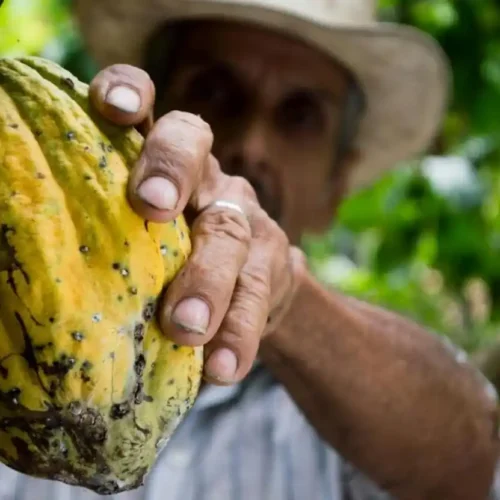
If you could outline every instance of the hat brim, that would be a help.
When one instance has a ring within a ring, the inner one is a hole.
[[[163,24],[168,21],[211,18],[255,23],[296,37],[317,48],[346,66],[355,76],[365,95],[366,107],[354,145],[357,159],[349,179],[348,190],[352,192],[370,184],[384,173],[425,152],[437,134],[447,106],[451,79],[447,59],[437,43],[429,36],[414,28],[391,23],[355,24],[336,24],[316,17],[309,12],[285,11],[236,0],[210,1],[200,0],[177,2],[162,0],[151,1],[151,9],[146,9],[143,2],[132,0],[109,1],[77,0],[75,6],[77,19],[89,51],[101,67],[117,63],[143,66],[145,48],[150,37]]]

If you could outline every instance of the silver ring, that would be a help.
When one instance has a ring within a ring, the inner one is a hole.
[[[230,209],[236,211],[245,217],[247,216],[241,206],[233,202],[225,200],[216,200],[209,206],[215,206],[219,208],[223,208]]]

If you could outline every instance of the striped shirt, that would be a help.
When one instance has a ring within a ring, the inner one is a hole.
[[[379,489],[358,471],[344,462],[335,451],[321,440],[291,399],[285,389],[259,364],[240,385],[228,387],[209,386],[202,391],[196,403],[158,459],[144,486],[133,491],[107,497],[111,500],[376,500],[391,500],[390,496]],[[58,482],[31,478],[13,471],[5,466],[0,466],[0,500],[100,500],[104,498],[85,489],[69,486]],[[500,500],[500,496],[491,496],[496,500]]]

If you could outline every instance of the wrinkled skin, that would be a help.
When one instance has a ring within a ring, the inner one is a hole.
[[[188,30],[170,72],[167,89],[155,89],[145,71],[125,66],[110,66],[99,73],[92,83],[93,102],[105,117],[117,123],[139,125],[146,135],[145,148],[133,171],[129,182],[129,200],[138,214],[153,221],[170,221],[184,210],[192,225],[193,255],[169,288],[158,316],[164,333],[181,345],[205,345],[205,380],[219,384],[230,384],[244,379],[257,355],[285,388],[324,441],[399,500],[486,499],[499,451],[497,406],[493,398],[469,364],[458,361],[438,339],[405,318],[324,288],[308,271],[298,245],[304,231],[322,231],[328,226],[342,197],[348,172],[357,152],[350,150],[335,162],[348,78],[334,62],[300,43],[255,28],[206,23]],[[248,217],[233,210],[212,206],[220,198],[239,203]],[[156,121],[150,114],[155,105]]]
[[[168,221],[186,208],[196,215],[193,237],[197,243],[194,253],[181,278],[169,288],[162,318],[164,329],[175,340],[188,345],[206,342],[206,375],[213,383],[235,383],[246,375],[254,360],[269,316],[282,315],[293,294],[293,269],[302,265],[298,249],[289,247],[290,243],[297,244],[303,231],[323,231],[330,222],[343,187],[345,165],[334,164],[343,101],[347,85],[347,73],[331,60],[299,42],[263,30],[220,23],[200,24],[185,36],[166,90],[159,92],[143,70],[118,65],[101,72],[91,84],[96,106],[122,124],[146,120],[156,94],[161,117],[148,132],[146,150],[131,180],[130,199],[137,212],[151,220]],[[141,107],[137,113],[120,113],[110,108],[105,95],[118,79],[141,94]],[[233,200],[244,208],[250,223],[236,212],[218,209],[204,210],[217,199]],[[174,193],[178,201],[175,209],[161,210],[165,192]],[[155,175],[173,182],[175,188],[166,188],[150,178]],[[183,142],[187,147],[185,152],[171,146]]]

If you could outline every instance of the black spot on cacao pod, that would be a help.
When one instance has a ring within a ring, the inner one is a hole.
[[[138,382],[134,392],[134,403],[137,404],[141,404],[143,400],[144,395],[143,390],[143,384],[142,382]]]
[[[48,347],[50,346],[46,343],[47,344],[42,344],[36,345],[34,346],[34,350],[38,352],[42,351]]]
[[[145,358],[143,354],[139,354],[136,360],[134,365],[134,369],[138,377],[141,377],[144,371],[144,370],[146,363]]]
[[[101,442],[105,441],[107,433],[106,428],[102,426],[102,422],[101,425],[94,428],[91,433],[90,431],[90,436],[93,440],[97,442]]]
[[[115,270],[119,270],[120,268],[120,264],[116,262],[112,264],[112,268]]]
[[[109,466],[104,463],[100,463],[97,465],[97,469],[98,473],[106,475],[110,473],[111,471],[109,467]]]
[[[129,287],[129,289],[128,290],[131,295],[137,295],[138,291],[139,290],[135,287]]]
[[[93,367],[92,363],[87,360],[82,363],[82,364],[80,368],[80,378],[81,378],[83,382],[90,382],[91,378],[88,374],[88,373],[92,368]]]
[[[62,83],[71,89],[74,89],[75,87],[75,83],[72,79],[68,77],[64,77],[63,79],[62,77]]]
[[[170,380],[169,378],[168,385],[173,385],[175,383],[175,379],[174,378],[171,378]]]
[[[122,295],[118,295],[117,298],[118,301],[121,302],[123,301],[123,297]]]
[[[36,174],[36,178],[39,179],[44,179],[46,178],[45,174],[44,174],[41,172],[37,172]]]
[[[97,486],[95,490],[97,494],[102,495],[109,495],[115,493],[119,490],[118,484],[112,481],[108,481],[103,484],[98,486]]]
[[[11,123],[13,124],[9,124],[9,127],[14,129],[18,129],[19,127],[19,125],[15,123]]]
[[[174,250],[173,253],[173,255],[174,257],[178,257],[178,250]]]
[[[100,157],[99,166],[101,168],[103,168],[107,167],[107,160],[105,156]]]
[[[84,176],[84,180],[87,180],[88,181],[92,179],[92,176],[88,174],[85,174]]]
[[[63,442],[61,442],[59,447],[59,451],[64,458],[67,458],[69,454],[69,451],[65,443]]]
[[[147,402],[152,402],[154,401],[153,397],[152,397],[149,395],[145,394],[144,397],[144,401]]]
[[[178,350],[179,348],[179,346],[177,344],[173,344],[172,347],[173,350]]]
[[[62,354],[52,365],[47,364],[49,363],[43,362],[39,363],[39,366],[46,375],[50,375],[63,376],[67,374],[75,364],[76,362],[75,358],[67,356],[66,354]]]
[[[9,373],[8,369],[0,365],[0,376],[5,379],[8,378]]]
[[[112,153],[114,149],[112,145],[110,144],[108,144],[106,150],[107,148],[107,151],[111,153],[111,151]]]
[[[69,140],[73,140],[75,137],[75,133],[72,131],[70,131],[66,133],[66,138]]]
[[[71,337],[72,336],[74,340],[78,341],[82,341],[84,338],[84,336],[82,332],[78,331],[75,331],[71,333]]]
[[[152,301],[147,303],[143,311],[143,317],[146,322],[149,322],[153,317],[154,316],[156,307],[154,301],[153,303]]]
[[[96,410],[89,408],[91,409],[88,409],[82,414],[81,419],[82,423],[89,427],[95,425],[97,420],[98,414]]]
[[[68,405],[68,408],[71,414],[75,416],[77,416],[81,414],[83,410],[83,407],[80,401],[75,401],[77,400],[73,401]]]
[[[76,362],[75,358],[69,356],[65,354],[62,354],[59,361],[61,365],[65,369],[69,370],[70,369],[74,366]]]
[[[130,411],[130,407],[129,402],[125,402],[121,403],[112,405],[110,412],[110,417],[115,420],[118,419],[122,418],[127,415]]]
[[[38,448],[47,449],[49,448],[49,440],[44,436],[39,436],[41,435],[37,436],[37,444]]]
[[[48,393],[50,397],[54,398],[58,387],[58,385],[56,381],[51,381],[49,386],[49,390]]]
[[[85,245],[83,245],[79,247],[79,251],[82,253],[88,253],[89,251],[89,247]]]
[[[44,424],[47,430],[49,430],[56,429],[62,427],[62,424],[61,419],[54,415],[49,415],[51,416],[46,417],[44,421]]]
[[[144,336],[144,325],[141,323],[140,323],[136,325],[134,329],[134,338],[137,342],[141,342],[143,340]]]
[[[18,388],[12,388],[7,392],[7,396],[10,400],[12,404],[16,405],[19,404],[19,397],[21,393],[21,390]]]
[[[55,318],[54,317],[50,317],[49,320],[50,323],[55,323]]]
[[[10,438],[12,443],[16,449],[18,455],[21,460],[27,460],[26,463],[30,463],[32,459],[32,454],[27,443],[22,439],[16,436]]]

